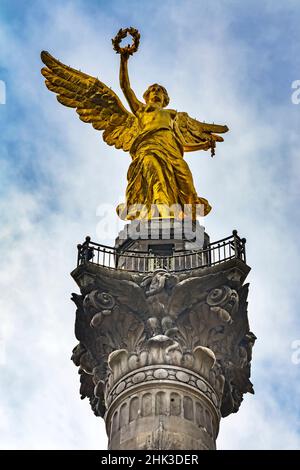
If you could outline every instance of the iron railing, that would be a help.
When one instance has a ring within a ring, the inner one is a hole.
[[[172,255],[164,256],[154,254],[150,252],[133,251],[127,250],[122,252],[115,248],[99,244],[91,241],[90,237],[87,237],[84,243],[77,246],[78,250],[77,266],[84,264],[89,263],[113,269],[119,269],[136,272],[152,272],[158,269],[166,269],[170,271],[177,272],[216,265],[232,259],[237,258],[246,263],[246,254],[245,247],[246,239],[239,237],[235,229],[231,236],[209,244],[206,249],[198,250],[174,251]]]

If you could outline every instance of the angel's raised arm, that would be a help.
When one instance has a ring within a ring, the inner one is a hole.
[[[121,54],[120,73],[120,86],[122,90],[133,113],[136,114],[136,113],[141,106],[143,106],[143,102],[139,101],[131,87],[130,84],[128,72],[128,55],[124,54]]]

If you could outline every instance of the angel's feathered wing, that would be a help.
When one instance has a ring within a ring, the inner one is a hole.
[[[122,148],[125,151],[129,151],[136,136],[137,128],[137,121],[136,117],[125,109],[117,95],[108,87],[98,79],[63,64],[53,57],[48,52],[42,51],[41,58],[46,67],[42,68],[41,73],[46,79],[45,83],[49,90],[57,93],[57,100],[64,105],[70,107],[75,108],[80,118],[84,122],[91,123],[96,130],[104,130],[103,137],[104,141],[109,145],[113,145],[118,149]]]
[[[228,131],[228,127],[224,125],[211,124],[198,121],[192,118],[186,113],[181,112],[177,112],[174,124],[174,129],[179,139],[183,146],[187,148],[197,145],[199,149],[199,145],[203,144],[203,149],[207,150],[207,144],[215,145],[215,142],[221,142],[225,139],[215,134],[224,133]]]

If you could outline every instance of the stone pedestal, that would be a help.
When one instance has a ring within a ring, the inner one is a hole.
[[[161,254],[170,255],[174,252],[189,250],[194,250],[205,249],[209,243],[209,237],[204,227],[200,225],[198,221],[193,221],[189,219],[181,221],[174,219],[154,219],[147,221],[133,221],[125,226],[116,239],[115,246],[119,253],[128,252],[128,250],[143,252],[151,251],[155,254]]]
[[[162,268],[169,270],[179,270],[180,254],[189,253],[187,254],[197,253],[202,250],[202,257],[201,264],[206,264],[208,260],[205,251],[210,242],[209,237],[204,228],[198,221],[193,221],[189,220],[181,221],[174,219],[154,219],[147,221],[133,221],[125,226],[116,239],[115,244],[118,259],[117,264],[118,268],[138,271],[144,268],[143,262],[147,259],[148,264],[146,271]],[[190,257],[191,267],[199,266],[199,259]],[[140,253],[150,255],[145,258],[140,257]],[[132,256],[128,257],[129,252]],[[137,254],[136,258],[133,253]]]
[[[81,295],[73,294],[73,299],[77,306],[75,332],[80,344],[74,349],[72,359],[79,368],[81,380],[81,398],[88,397],[95,415],[105,418],[110,449],[215,449],[220,418],[238,410],[244,393],[253,391],[250,376],[251,351],[255,337],[249,330],[247,315],[247,301],[248,285],[242,285],[250,269],[239,257],[237,248],[236,256],[212,266],[200,267],[178,272],[161,268],[150,272],[128,271],[124,264],[113,269],[88,262],[81,263],[71,274],[81,289]]]

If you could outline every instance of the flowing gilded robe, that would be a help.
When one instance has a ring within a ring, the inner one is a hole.
[[[153,205],[157,205],[156,215],[163,216],[168,214],[168,207],[178,205],[178,209],[170,214],[176,217],[182,217],[185,204],[186,208],[185,215],[189,215],[195,218],[197,205],[204,216],[212,209],[207,200],[198,196],[195,189],[192,175],[188,165],[183,158],[183,148],[172,128],[161,128],[152,130],[140,135],[133,144],[130,153],[133,160],[129,167],[127,175],[128,183],[126,193],[126,205],[119,205],[117,210],[121,218],[131,219],[136,218],[150,218]]]

